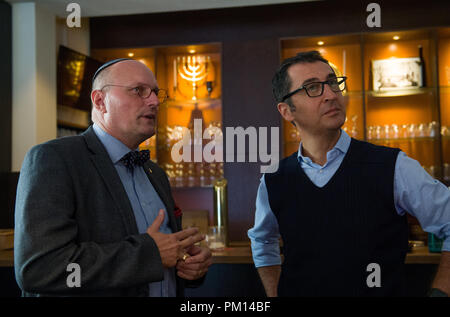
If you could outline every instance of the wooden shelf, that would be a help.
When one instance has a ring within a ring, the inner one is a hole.
[[[217,252],[213,252],[213,263],[228,264],[252,264],[253,262],[251,250],[250,246],[241,246],[237,247],[231,247],[227,248],[223,251]],[[412,250],[413,251],[407,254],[405,261],[406,264],[440,264],[441,253],[430,253],[427,246],[423,247],[417,247]]]
[[[215,186],[211,185],[208,185],[204,186],[191,186],[193,187],[183,186],[179,187],[171,186],[171,189],[172,191],[177,190],[189,190],[206,189],[211,189]]]
[[[226,247],[223,251],[213,252],[213,263],[220,264],[253,264],[252,254],[250,246],[243,244],[245,245]],[[428,247],[418,247],[413,249],[413,251],[407,254],[405,262],[407,264],[440,264],[441,253],[431,253],[428,251]],[[13,250],[0,250],[0,267],[14,267],[14,257]]]
[[[411,252],[407,254],[405,262],[407,264],[438,264],[440,263],[441,253],[433,253],[429,252],[427,245],[422,247],[415,247]]]
[[[368,96],[375,97],[399,97],[415,95],[423,94],[428,93],[433,93],[435,90],[435,88],[429,87],[425,88],[405,89],[404,89],[380,91],[375,91],[371,90],[367,91]]]
[[[59,127],[66,128],[70,128],[80,130],[85,130],[90,126],[80,125],[82,124],[77,124],[70,122],[59,120],[57,120],[57,124]]]
[[[13,267],[14,265],[14,251],[12,250],[0,250],[0,267]]]
[[[222,264],[253,264],[251,249],[248,245],[247,247],[230,247],[226,248],[222,251],[217,251],[213,252],[213,263]]]
[[[90,119],[90,114],[89,112],[78,109],[60,105],[57,105],[57,124],[61,126],[83,130],[87,129],[89,127]]]
[[[182,108],[189,109],[194,109],[197,104],[198,109],[202,110],[206,109],[211,108],[221,107],[222,103],[221,99],[215,98],[199,98],[201,99],[193,100],[180,100],[168,99],[162,106],[177,108],[182,109]]]
[[[376,143],[395,142],[414,142],[433,141],[438,141],[437,137],[423,137],[407,138],[401,137],[403,138],[385,138],[375,139],[377,138],[368,139],[367,142]]]

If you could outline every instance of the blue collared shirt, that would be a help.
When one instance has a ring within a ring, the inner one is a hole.
[[[160,209],[164,209],[165,213],[164,221],[160,227],[160,232],[168,234],[172,233],[169,223],[169,218],[165,206],[149,180],[143,168],[136,168],[131,171],[119,160],[131,150],[117,139],[107,133],[94,123],[93,128],[97,136],[105,147],[118,173],[131,204],[137,224],[138,230],[140,234],[146,233],[147,228],[153,223]],[[149,284],[149,296],[154,297],[176,297],[176,286],[175,271],[172,267],[171,269],[164,268],[164,281],[154,282]],[[152,269],[143,267],[143,270]]]
[[[404,152],[400,152],[396,162],[394,177],[394,201],[396,210],[399,215],[403,215],[407,212],[418,219],[424,231],[433,233],[439,238],[444,238],[442,251],[450,251],[450,191],[445,185],[431,177],[416,160],[409,158]],[[267,190],[264,178],[262,176],[257,195],[256,202],[255,225],[248,232],[251,243],[253,258],[256,267],[268,266],[281,264],[279,244],[279,230],[277,220],[270,207]],[[322,166],[315,163],[309,158],[302,155],[302,144],[300,143],[298,154],[298,160],[305,173],[317,187],[323,187],[333,176],[342,162],[351,143],[351,139],[345,131],[341,130],[341,135],[336,145],[327,154],[327,162]]]

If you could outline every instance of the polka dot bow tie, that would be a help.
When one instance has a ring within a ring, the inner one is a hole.
[[[150,156],[149,150],[144,150],[140,151],[131,151],[122,157],[120,160],[129,170],[133,170],[135,166],[143,166],[143,164],[149,160]]]

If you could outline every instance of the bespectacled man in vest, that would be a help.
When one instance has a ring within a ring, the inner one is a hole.
[[[398,149],[378,146],[354,139],[341,129],[346,117],[346,101],[342,93],[345,88],[346,77],[338,77],[328,62],[316,51],[301,53],[284,61],[274,76],[272,83],[278,110],[283,118],[296,126],[301,137],[301,141],[298,151],[280,162],[277,172],[263,175],[258,191],[256,203],[255,225],[247,232],[251,240],[254,261],[268,296],[405,296],[404,264],[408,243],[406,212],[417,218],[425,231],[431,232],[444,239],[441,264],[432,286],[431,294],[444,296],[450,292],[450,191],[441,183],[429,176],[418,162],[408,157]],[[283,265],[280,257],[279,236],[283,241]],[[376,271],[377,276],[369,276]]]

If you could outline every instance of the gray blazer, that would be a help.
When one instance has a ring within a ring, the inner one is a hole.
[[[82,135],[53,140],[33,147],[27,154],[23,163],[18,183],[15,214],[15,250],[14,254],[16,279],[25,296],[148,296],[148,283],[163,280],[163,268],[157,247],[153,239],[147,234],[139,234],[131,205],[118,174],[103,145],[90,127]],[[181,230],[181,217],[176,218],[174,214],[174,203],[166,173],[158,166],[149,160],[144,167],[148,177],[164,204],[169,216],[169,222],[173,232]],[[77,263],[81,269],[81,287],[67,287],[67,279],[72,272],[67,270],[68,263]],[[185,281],[177,278],[177,296],[183,295]]]

